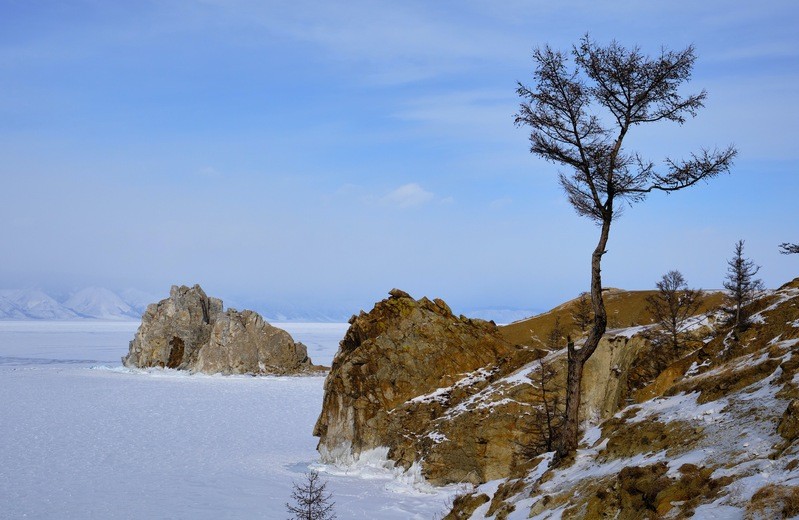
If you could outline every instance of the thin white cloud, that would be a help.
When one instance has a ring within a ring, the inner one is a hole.
[[[410,183],[399,187],[382,197],[381,201],[385,204],[403,208],[419,206],[432,201],[435,199],[435,195],[431,192],[424,190],[418,183]]]
[[[503,198],[495,199],[488,204],[491,209],[500,209],[505,208],[509,206],[513,203],[513,199],[509,197],[505,197]]]

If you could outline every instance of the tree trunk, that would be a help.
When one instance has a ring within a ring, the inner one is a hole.
[[[608,211],[608,217],[603,220],[600,238],[596,248],[592,254],[591,273],[591,297],[594,314],[594,322],[583,347],[579,349],[575,348],[573,343],[569,339],[568,352],[568,364],[565,419],[558,448],[554,460],[555,464],[577,450],[579,438],[579,413],[581,393],[581,381],[584,365],[596,349],[607,327],[607,316],[602,295],[601,270],[601,260],[607,244],[611,222],[612,208]]]
[[[540,358],[539,360],[541,375],[541,390],[542,402],[544,407],[547,430],[546,435],[546,450],[551,452],[554,434],[552,426],[552,415],[547,398],[546,382],[544,370],[546,369],[543,362]]]
[[[568,342],[568,367],[567,376],[565,421],[561,430],[561,436],[555,458],[556,463],[576,450],[579,437],[579,413],[581,384],[584,362],[579,359],[580,355],[578,350],[575,349],[574,344],[569,337]]]
[[[735,322],[734,327],[736,331],[741,331],[741,311],[743,298],[742,295],[742,290],[739,283],[738,293],[736,295],[736,309]]]
[[[672,328],[671,332],[672,338],[672,349],[676,352],[679,348],[678,322],[675,318],[672,322]]]

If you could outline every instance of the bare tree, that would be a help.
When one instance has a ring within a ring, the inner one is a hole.
[[[783,243],[779,246],[782,254],[799,254],[799,244]]]
[[[575,303],[574,309],[571,314],[574,324],[579,328],[581,332],[585,332],[593,320],[592,313],[592,306],[587,292],[582,292]]]
[[[689,187],[728,171],[736,152],[732,146],[722,150],[704,149],[685,160],[665,159],[663,170],[658,170],[653,162],[623,148],[624,140],[630,130],[637,125],[662,121],[682,123],[700,109],[706,96],[705,91],[684,97],[677,93],[680,85],[690,79],[695,57],[692,45],[681,51],[662,50],[656,57],[645,56],[637,47],[628,49],[615,42],[603,47],[596,44],[586,35],[571,51],[572,65],[564,53],[552,50],[548,45],[533,52],[535,86],[531,88],[519,83],[517,93],[523,99],[515,119],[517,126],[530,126],[531,153],[566,168],[558,177],[569,201],[579,215],[587,217],[600,227],[600,236],[591,258],[591,298],[594,317],[593,325],[582,348],[568,347],[566,418],[555,461],[560,460],[576,450],[579,432],[578,425],[581,379],[584,365],[596,349],[607,326],[607,315],[602,295],[601,260],[606,251],[611,224],[618,215],[622,204],[640,202],[652,191],[671,192]]]
[[[535,380],[541,400],[541,406],[534,408],[533,415],[536,423],[545,425],[540,435],[532,448],[535,455],[540,453],[553,451],[565,418],[565,409],[562,398],[563,386],[556,381],[559,375],[553,366],[542,358],[538,360],[539,368]]]
[[[749,323],[750,316],[746,308],[764,288],[762,280],[754,278],[761,268],[751,260],[745,258],[743,254],[744,246],[744,241],[740,240],[736,243],[733,257],[727,261],[728,267],[725,281],[723,282],[724,288],[729,291],[728,299],[731,306],[727,310],[731,316],[734,329],[738,331],[743,331]]]
[[[541,406],[533,408],[533,418],[536,425],[543,425],[543,429],[531,445],[527,446],[530,456],[536,456],[543,452],[548,452],[553,450],[560,428],[563,424],[564,410],[562,395],[564,389],[563,385],[558,383],[557,379],[559,375],[557,370],[543,358],[538,358],[538,370],[535,377],[531,376],[534,384],[538,386],[538,393],[541,400]],[[561,325],[560,317],[556,316],[552,327],[547,334],[545,344],[550,351],[557,351],[562,344],[564,330]]]
[[[687,319],[695,314],[701,306],[704,300],[701,290],[689,289],[683,276],[678,270],[672,270],[663,275],[661,280],[656,283],[657,293],[646,298],[647,308],[654,320],[660,327],[660,333],[655,336],[656,342],[664,342],[670,345],[675,351],[679,349],[680,342],[687,326]]]
[[[287,503],[286,506],[288,512],[292,514],[291,520],[335,520],[336,516],[334,512],[334,502],[332,502],[332,495],[326,491],[327,482],[323,481],[316,470],[308,473],[304,474],[304,480],[300,483],[293,483],[292,498],[293,504]]]

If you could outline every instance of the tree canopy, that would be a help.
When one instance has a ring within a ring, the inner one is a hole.
[[[570,56],[547,46],[534,50],[533,87],[518,83],[517,92],[522,101],[515,119],[516,125],[530,127],[530,152],[563,168],[559,173],[559,180],[571,204],[579,215],[587,217],[601,227],[600,237],[591,259],[591,296],[593,324],[582,347],[578,349],[568,341],[568,360],[566,418],[556,459],[560,460],[576,449],[578,438],[578,416],[582,370],[585,363],[596,349],[607,326],[607,315],[602,297],[601,260],[606,251],[611,224],[620,213],[623,201],[629,204],[643,201],[652,191],[671,192],[684,189],[728,171],[736,154],[733,145],[723,149],[704,149],[691,153],[688,159],[665,158],[658,168],[652,160],[624,147],[624,140],[631,129],[639,124],[669,121],[681,124],[696,115],[707,95],[705,91],[683,96],[678,88],[690,78],[696,58],[693,46],[677,51],[663,49],[654,57],[647,56],[637,47],[627,48],[614,41],[605,46],[598,45],[587,35],[571,48]]]

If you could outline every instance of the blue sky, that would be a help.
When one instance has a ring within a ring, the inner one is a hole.
[[[298,1],[199,0],[138,2],[0,0],[0,256],[0,288],[36,286],[64,290],[91,285],[165,293],[172,283],[201,283],[208,293],[256,306],[366,309],[393,287],[448,300],[456,311],[481,308],[546,309],[586,289],[597,228],[574,213],[557,185],[557,168],[529,155],[526,132],[513,126],[516,81],[530,82],[532,48],[546,44],[566,50],[586,32],[602,44],[614,39],[652,53],[693,43],[699,56],[688,91],[708,90],[706,109],[682,127],[667,124],[635,129],[629,144],[654,159],[683,156],[703,146],[735,144],[740,152],[731,174],[694,189],[666,196],[656,195],[630,209],[614,225],[603,269],[605,285],[635,289],[651,288],[666,270],[680,269],[693,287],[719,288],[736,239],[746,239],[746,253],[761,266],[765,284],[775,287],[799,274],[799,257],[778,255],[778,243],[799,240],[799,151],[799,6],[793,1],[552,2]]]

